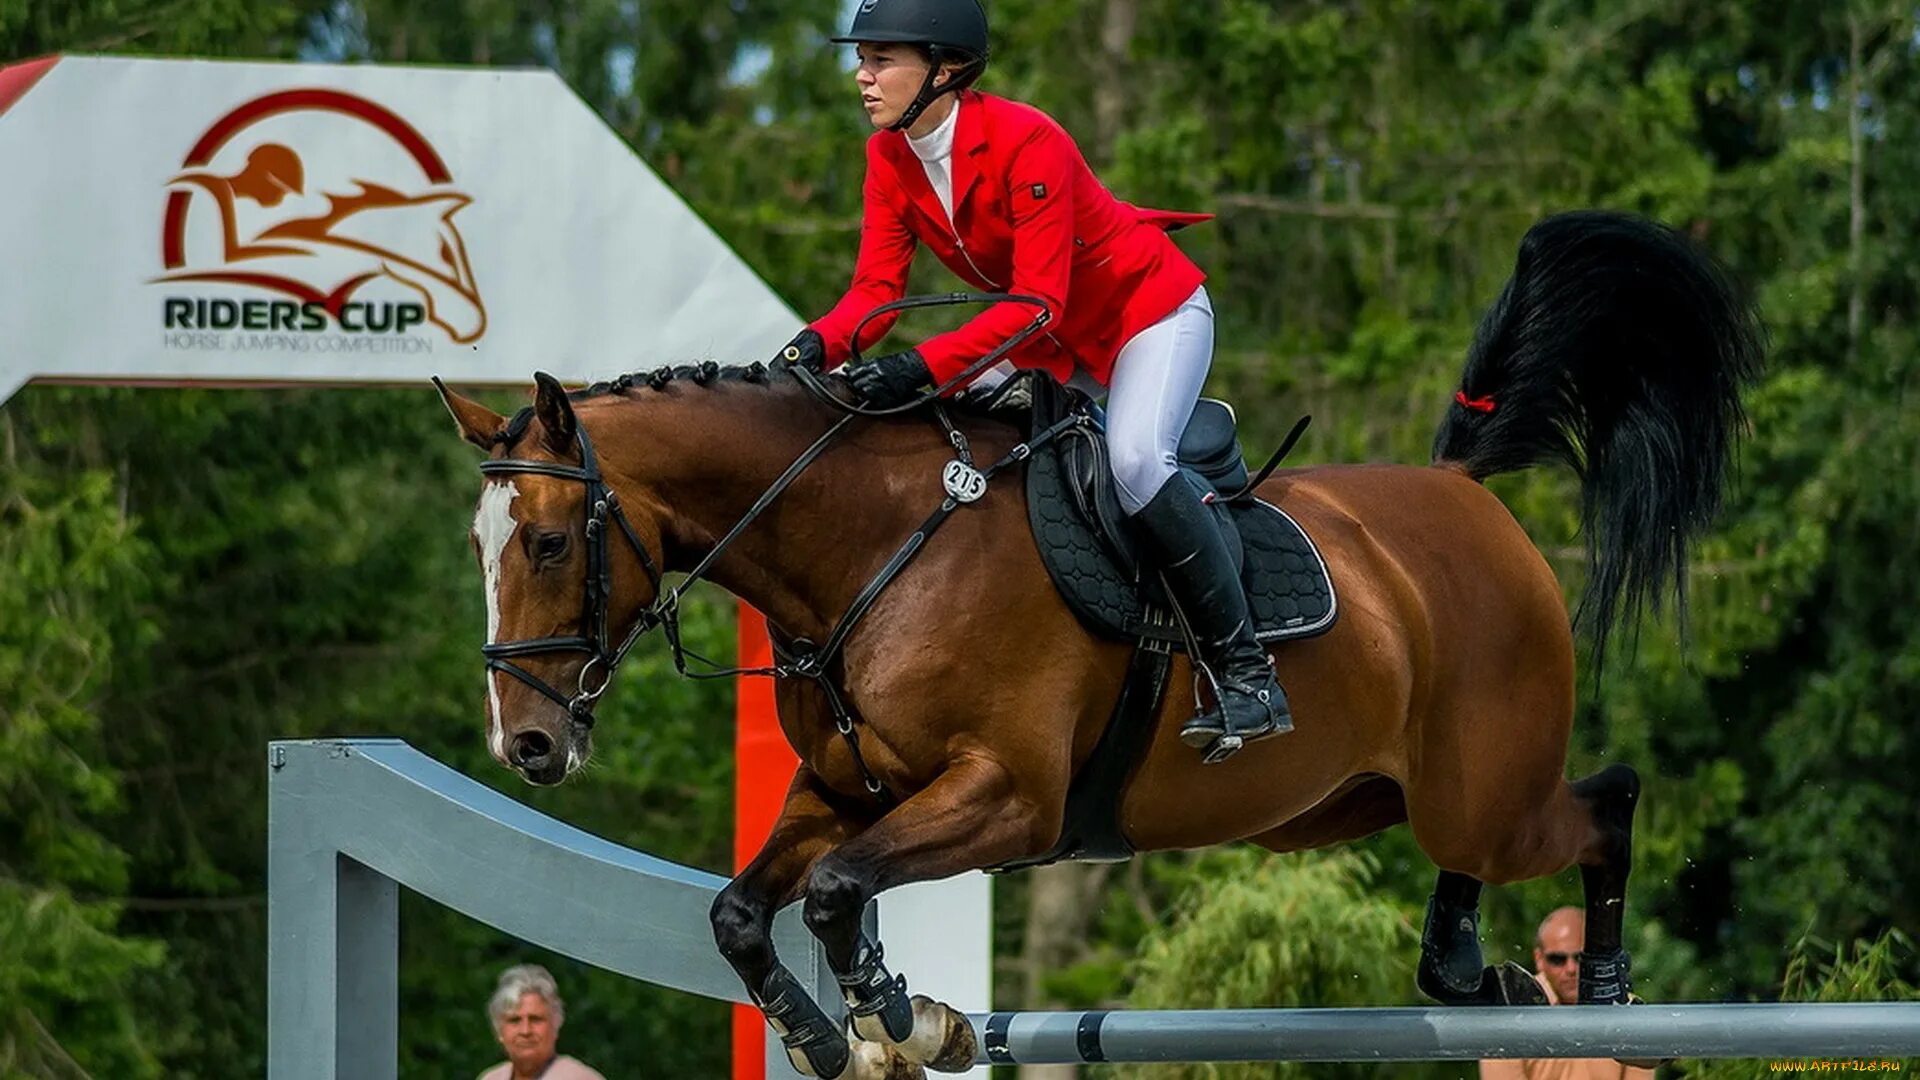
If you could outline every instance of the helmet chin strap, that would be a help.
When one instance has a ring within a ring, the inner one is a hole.
[[[968,86],[984,67],[984,62],[978,59],[972,60],[952,77],[947,83],[936,88],[943,60],[943,50],[937,46],[930,50],[931,60],[928,74],[914,101],[904,111],[899,119],[886,130],[903,132],[914,124],[939,97],[948,93],[956,93]]]

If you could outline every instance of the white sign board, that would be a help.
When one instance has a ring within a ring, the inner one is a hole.
[[[151,383],[415,382],[436,373],[455,383],[528,383],[535,368],[574,382],[677,362],[742,363],[771,356],[800,326],[792,311],[552,72],[65,57],[0,68],[0,245],[7,271],[0,288],[0,401],[29,378]]]

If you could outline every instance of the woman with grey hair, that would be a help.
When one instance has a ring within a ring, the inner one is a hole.
[[[478,1080],[604,1080],[601,1074],[570,1056],[557,1054],[557,1038],[566,1014],[553,977],[543,966],[523,963],[503,971],[488,1005],[489,1020],[509,1059],[483,1072]]]

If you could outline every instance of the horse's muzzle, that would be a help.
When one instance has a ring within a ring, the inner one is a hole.
[[[541,786],[555,785],[565,779],[573,756],[569,747],[544,731],[533,729],[515,734],[509,742],[508,753],[510,765],[529,782]]]

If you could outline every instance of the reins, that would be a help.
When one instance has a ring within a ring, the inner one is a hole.
[[[895,301],[871,311],[854,329],[854,360],[860,331],[873,319],[893,311],[967,303],[1019,302],[1041,308],[1028,326],[948,380],[908,404],[886,409],[868,409],[840,397],[822,376],[801,365],[788,369],[810,394],[843,414],[781,473],[676,586],[670,588],[604,477],[585,426],[576,422],[574,436],[583,463],[580,467],[526,459],[494,459],[480,464],[483,475],[537,474],[581,482],[586,485],[587,574],[583,616],[585,634],[485,644],[481,649],[489,671],[504,672],[563,707],[576,725],[591,729],[594,705],[610,686],[616,668],[644,635],[659,627],[664,633],[679,676],[696,679],[760,676],[811,679],[821,688],[869,793],[885,804],[898,801],[868,766],[861,751],[854,719],[829,671],[851,633],[888,586],[922,550],[928,540],[960,506],[979,500],[994,475],[1021,462],[1079,420],[1066,418],[1016,446],[985,470],[976,469],[968,441],[938,399],[996,362],[1051,321],[1044,301],[1023,295],[950,293]],[[944,498],[932,514],[909,536],[858,594],[819,647],[804,639],[774,641],[775,665],[725,668],[685,646],[679,628],[679,599],[718,559],[835,441],[854,419],[901,415],[930,403],[957,456],[942,471]],[[655,593],[617,647],[607,648],[613,585],[606,534],[611,521],[635,552]],[[516,657],[558,651],[585,651],[589,657],[570,696],[510,661]],[[523,432],[511,428],[496,439],[512,443]],[[709,670],[692,670],[689,659]]]

